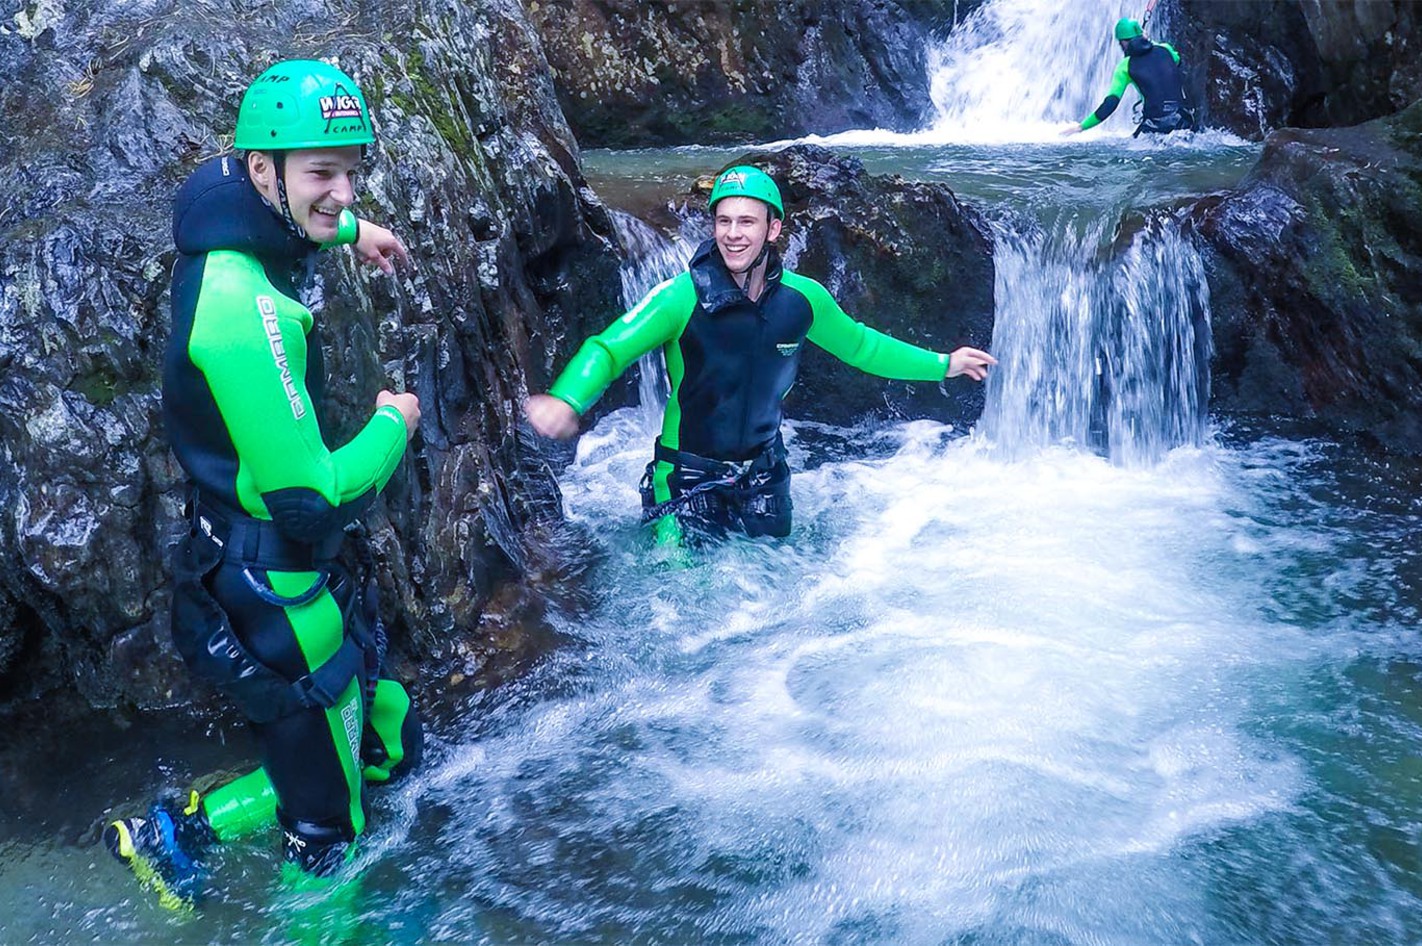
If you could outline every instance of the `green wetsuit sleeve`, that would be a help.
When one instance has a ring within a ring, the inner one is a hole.
[[[1179,64],[1180,60],[1180,55],[1176,49],[1169,43],[1157,43],[1156,45],[1166,49],[1171,55],[1176,64]]]
[[[684,273],[657,286],[637,305],[602,332],[587,339],[548,392],[573,407],[580,415],[586,413],[611,383],[644,354],[678,337],[685,327],[696,302],[694,287],[689,273]]]
[[[877,376],[902,380],[941,381],[947,374],[949,356],[896,339],[856,321],[846,314],[825,288],[813,280],[787,271],[782,278],[784,284],[805,296],[811,305],[813,321],[808,333],[809,340],[842,361],[858,369]]]
[[[307,366],[307,334],[313,322],[308,309],[273,288],[256,259],[234,251],[209,252],[190,339],[189,357],[203,373],[238,458],[236,493],[248,515],[271,520],[294,538],[314,541],[323,531],[345,523],[329,521],[344,506],[384,487],[397,467],[406,445],[405,422],[394,406],[381,407],[351,441],[333,452],[326,446],[305,381]]]
[[[1081,121],[1081,130],[1087,130],[1099,124],[1111,115],[1119,104],[1127,88],[1132,82],[1129,70],[1129,57],[1122,60],[1115,71],[1110,89],[1100,106],[1090,115]]]

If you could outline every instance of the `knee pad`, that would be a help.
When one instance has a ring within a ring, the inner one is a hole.
[[[379,679],[376,684],[367,717],[361,748],[364,778],[372,783],[397,780],[418,768],[423,755],[423,727],[415,707],[401,684],[391,679]]]
[[[352,855],[354,836],[349,827],[325,825],[279,816],[284,831],[283,846],[283,860],[295,865],[305,874],[318,877],[326,877],[336,872]]]

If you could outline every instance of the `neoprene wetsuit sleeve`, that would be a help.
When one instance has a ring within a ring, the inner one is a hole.
[[[1171,55],[1175,63],[1179,65],[1180,59],[1180,55],[1176,49],[1169,43],[1157,43],[1156,45],[1166,49]]]
[[[1081,129],[1086,130],[1096,126],[1109,117],[1118,106],[1127,88],[1132,82],[1129,70],[1129,57],[1121,61],[1114,73],[1111,87],[1101,105],[1090,115],[1081,121]]]
[[[586,413],[611,383],[644,354],[678,337],[686,325],[696,302],[695,289],[688,272],[658,285],[637,305],[602,332],[587,339],[551,387],[549,393],[570,405],[580,415]]]
[[[301,304],[275,290],[254,257],[230,251],[209,252],[189,343],[192,363],[202,371],[237,455],[236,492],[245,512],[257,518],[272,519],[283,533],[301,541],[315,541],[354,518],[355,511],[340,508],[370,498],[385,485],[401,460],[406,444],[406,426],[397,408],[388,405],[379,409],[351,441],[333,452],[326,446],[305,381],[307,366],[307,334],[312,324],[312,314]]]
[[[902,380],[940,381],[947,375],[949,355],[931,351],[894,338],[856,321],[846,314],[825,288],[813,280],[787,271],[781,276],[784,285],[802,294],[811,304],[813,320],[807,336],[809,340],[851,366],[877,376]]]

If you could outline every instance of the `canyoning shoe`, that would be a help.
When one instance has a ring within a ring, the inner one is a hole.
[[[103,843],[113,856],[130,867],[143,886],[157,894],[160,905],[174,911],[190,911],[196,903],[202,879],[202,872],[197,861],[183,846],[180,840],[179,820],[184,816],[155,804],[145,816],[120,819],[109,824],[102,834]]]

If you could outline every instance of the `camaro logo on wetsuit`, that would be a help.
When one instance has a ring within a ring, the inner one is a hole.
[[[274,301],[270,296],[258,295],[256,301],[275,362],[279,370],[283,386],[295,418],[300,419],[305,416],[306,410],[300,394],[296,388],[285,351]]]
[[[779,354],[784,357],[792,357],[800,347],[800,342],[795,343],[777,343],[776,347]]]
[[[359,760],[360,756],[360,727],[357,710],[358,700],[353,698],[342,710],[341,715],[353,758]]]

